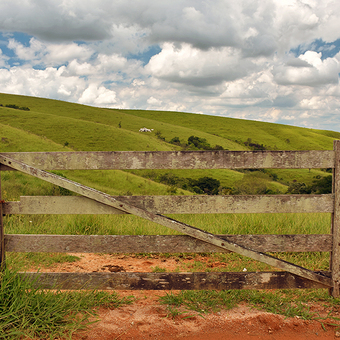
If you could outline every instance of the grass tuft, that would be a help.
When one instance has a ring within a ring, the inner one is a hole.
[[[313,290],[303,290],[299,291],[285,290],[267,291],[247,290],[203,291],[182,291],[177,294],[170,293],[159,298],[160,303],[167,306],[167,311],[172,315],[171,311],[178,311],[180,307],[182,311],[195,311],[202,314],[205,313],[216,312],[223,309],[226,310],[232,309],[241,303],[245,303],[249,306],[267,312],[282,315],[286,317],[298,317],[304,320],[316,320],[324,324],[330,325],[329,320],[334,320],[334,326],[339,327],[337,313],[340,300],[329,296],[327,291],[322,289],[317,289]],[[324,308],[328,316],[320,316],[319,312],[312,308],[314,303],[321,304]]]
[[[132,298],[120,298],[115,294],[109,294],[105,292],[90,291],[84,292],[74,292],[46,291],[35,288],[31,282],[22,279],[18,273],[12,270],[4,269],[1,274],[0,291],[0,339],[10,340],[25,337],[29,337],[39,339],[54,339],[57,337],[65,337],[70,339],[74,332],[85,328],[90,324],[96,321],[96,311],[95,307],[103,306],[109,308],[116,308],[124,304],[131,303]]]

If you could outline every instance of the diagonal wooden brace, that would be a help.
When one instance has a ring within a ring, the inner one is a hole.
[[[220,238],[215,235],[197,228],[162,215],[152,213],[148,211],[120,201],[107,194],[62,177],[33,167],[29,165],[15,160],[4,155],[0,154],[0,163],[53,184],[67,189],[86,197],[126,212],[151,221],[201,240],[219,247],[239,254],[281,269],[322,284],[328,287],[332,287],[332,279],[307,269],[263,253],[255,251]]]

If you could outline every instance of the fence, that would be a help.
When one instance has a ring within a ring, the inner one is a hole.
[[[334,141],[334,149],[327,151],[197,151],[165,152],[60,152],[0,153],[0,171],[17,170],[75,192],[81,196],[41,197],[21,197],[19,202],[0,202],[0,260],[4,262],[5,252],[139,253],[234,252],[270,265],[280,270],[269,272],[151,273],[119,272],[114,273],[23,273],[25,277],[34,280],[39,276],[36,283],[46,289],[57,287],[61,289],[155,289],[265,289],[328,288],[334,297],[339,297],[340,264],[339,259],[340,236],[339,231],[340,182],[339,178],[340,141]],[[298,169],[333,168],[333,194],[320,195],[210,196],[205,195],[185,196],[112,196],[51,173],[45,170],[114,169],[261,169],[265,168]],[[132,214],[184,233],[177,236],[62,235],[4,235],[2,214]],[[332,214],[331,233],[324,235],[215,235],[167,217],[162,214],[199,213],[298,213],[324,212]],[[270,256],[265,252],[316,252],[330,252],[330,271],[316,272]]]

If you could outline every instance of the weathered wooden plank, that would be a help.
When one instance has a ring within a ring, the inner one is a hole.
[[[229,252],[229,251],[204,242],[186,235],[78,235],[16,235],[10,234],[5,236],[5,246],[7,252],[37,252],[78,253],[184,253]],[[327,252],[332,250],[332,239],[331,235],[217,235],[220,238],[260,252]]]
[[[244,169],[277,168],[293,169],[300,168],[334,168],[334,150],[288,151],[223,151],[132,151],[98,152],[34,152],[2,153],[3,155],[41,169],[48,170],[81,169]]]
[[[318,288],[328,288],[323,285],[286,272],[263,272],[259,273],[251,272],[240,273],[234,272],[213,272],[207,273],[203,272],[189,273],[147,273],[119,272],[117,273],[21,273],[23,278],[33,281],[36,287],[43,289],[64,289],[71,290],[88,289],[111,290],[213,290],[250,289],[295,289]]]
[[[183,196],[112,196],[116,199],[157,214],[198,214],[221,213],[321,213],[329,213],[333,212],[334,206],[334,196],[330,194],[328,195],[291,195],[233,196],[227,196],[217,195],[211,196],[205,195]],[[4,214],[125,214],[125,212],[81,196],[22,196],[18,202],[6,202],[4,205]]]
[[[15,160],[0,154],[0,163],[1,163],[28,174],[77,193],[105,204],[167,227],[191,236],[214,245],[256,260],[314,281],[327,285],[331,288],[332,284],[331,279],[307,269],[285,261],[275,258],[264,253],[260,253],[234,243],[221,239],[215,235],[178,221],[173,219],[144,210],[118,200],[107,194],[72,181],[57,175],[32,167],[29,165]]]
[[[332,296],[336,298],[340,296],[340,140],[334,141],[335,163],[335,167],[333,170],[333,193],[335,194],[334,205],[334,211],[332,215],[332,229],[333,243],[331,255],[330,264],[332,275],[333,286],[331,292]]]
[[[79,196],[21,196],[20,201],[14,202],[5,202],[4,207],[4,214],[126,214],[125,212],[92,200],[88,198]]]

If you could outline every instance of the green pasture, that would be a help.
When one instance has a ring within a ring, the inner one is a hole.
[[[178,232],[132,215],[13,215],[4,217],[5,228],[5,232],[9,234],[37,234],[94,235],[171,235],[178,234]],[[191,214],[171,215],[172,218],[202,229],[215,234],[330,234],[330,214],[322,213],[301,213],[299,214]]]
[[[231,150],[243,150],[248,148],[242,144],[250,138],[252,142],[265,145],[270,149],[285,150],[316,150],[333,149],[333,139],[340,138],[340,133],[331,131],[308,129],[278,124],[190,113],[136,110],[103,109],[48,99],[5,94],[0,94],[0,105],[12,104],[29,107],[31,111],[22,111],[1,107],[0,117],[5,114],[13,117],[13,121],[6,119],[8,125],[20,124],[17,114],[19,111],[22,120],[29,117],[35,117],[36,131],[41,132],[49,127],[47,123],[54,116],[60,118],[60,123],[55,127],[64,126],[64,122],[72,124],[71,119],[90,123],[97,123],[99,127],[91,124],[84,128],[80,128],[81,132],[95,132],[103,126],[108,126],[112,128],[137,133],[139,137],[148,133],[138,133],[139,128],[144,127],[160,131],[167,141],[176,136],[186,141],[189,136],[194,135],[206,139],[213,146],[217,144]],[[39,119],[43,119],[40,114],[46,115],[46,119],[39,123]],[[128,140],[134,137],[127,135]],[[63,122],[62,117],[68,119]],[[152,134],[153,139],[157,138]],[[66,141],[62,140],[61,145]],[[118,148],[122,144],[117,144]]]
[[[0,152],[28,152],[51,151],[72,151],[70,148],[61,146],[61,145],[49,139],[44,136],[39,136],[30,132],[14,127],[0,123]]]
[[[62,146],[68,146],[75,151],[106,151],[147,150],[170,150],[175,148],[145,133],[141,133],[113,127],[109,125],[81,120],[68,117],[61,117],[48,113],[43,113],[31,111],[27,112],[8,108],[0,108],[1,122],[2,124],[11,126],[36,135],[47,138]]]
[[[222,146],[227,149],[236,149],[245,150],[246,148],[226,139],[201,131],[195,129],[177,126],[176,122],[165,123],[150,119],[131,115],[127,113],[114,110],[103,109],[56,101],[36,98],[32,100],[28,97],[14,96],[4,95],[0,94],[0,101],[15,101],[20,105],[26,105],[32,109],[29,112],[16,110],[3,107],[0,113],[0,117],[8,110],[10,118],[10,125],[18,125],[27,130],[32,129],[32,126],[25,128],[25,122],[33,117],[38,122],[43,116],[43,121],[40,122],[40,127],[33,126],[34,131],[39,133],[43,130],[48,130],[43,134],[49,134],[52,139],[62,144],[66,141],[61,138],[70,131],[73,133],[69,135],[77,140],[70,139],[69,143],[74,145],[75,149],[85,151],[95,143],[102,143],[95,145],[101,150],[118,150],[122,151],[131,150],[162,150],[179,149],[173,145],[165,144],[165,149],[158,148],[165,143],[154,135],[156,131],[160,131],[167,141],[177,136],[184,142],[192,135],[200,134],[199,137],[204,138],[213,146],[217,144]],[[74,132],[72,126],[74,120],[81,124],[76,128],[84,139],[83,144],[79,146],[79,140],[77,136],[73,136]],[[53,131],[53,126],[66,129],[59,138],[55,135],[57,131]],[[139,129],[144,127],[155,130],[153,133],[139,132]],[[103,130],[101,139],[99,141],[96,132]],[[49,126],[52,126],[52,131],[53,135],[50,135]],[[105,143],[102,139],[107,139],[107,145],[104,146]],[[4,116],[4,121],[9,121]],[[80,126],[84,123],[84,127]]]
[[[154,119],[165,123],[176,122],[177,125],[190,128],[209,133],[241,143],[245,142],[250,138],[253,143],[262,144],[274,150],[321,150],[333,148],[333,140],[340,138],[340,133],[315,130],[278,124],[214,116],[179,112],[166,112],[135,110],[125,110],[121,112],[127,112],[132,115]]]

